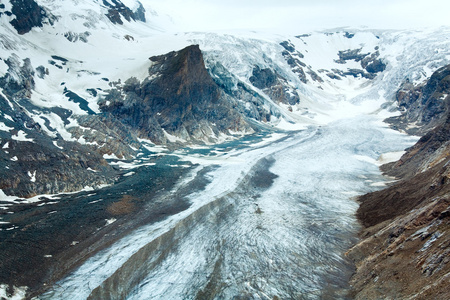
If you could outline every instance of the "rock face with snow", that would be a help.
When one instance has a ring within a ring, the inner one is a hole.
[[[399,298],[430,299],[448,299],[450,295],[448,288],[450,265],[450,200],[449,168],[450,142],[450,118],[449,111],[450,99],[447,95],[450,91],[447,83],[449,66],[437,70],[424,85],[416,87],[409,83],[402,86],[397,95],[400,106],[406,107],[400,119],[404,127],[409,122],[423,126],[414,128],[416,132],[427,133],[396,162],[382,167],[386,173],[402,179],[387,189],[362,196],[358,216],[365,228],[361,234],[362,240],[348,253],[356,261],[357,271],[352,280],[356,299]],[[405,85],[410,88],[405,92]]]
[[[136,131],[138,136],[151,140],[158,144],[164,144],[171,140],[170,136],[181,141],[199,142],[203,141],[214,142],[216,137],[231,132],[248,132],[253,131],[243,118],[244,117],[232,109],[232,101],[214,82],[204,66],[203,57],[198,45],[194,45],[176,52],[172,52],[165,55],[151,57],[152,65],[149,70],[149,76],[141,83],[135,78],[131,78],[124,83],[124,85],[111,90],[107,96],[99,103],[101,110],[112,115],[126,125]]]
[[[104,184],[112,183],[115,173],[95,148],[75,142],[66,141],[58,135],[54,137],[49,136],[42,128],[27,112],[31,110],[42,109],[30,103],[29,98],[35,85],[34,77],[35,73],[29,59],[24,59],[23,64],[13,55],[6,63],[9,71],[0,80],[0,86],[3,92],[0,96],[0,106],[2,113],[0,121],[4,129],[0,131],[1,158],[0,188],[8,195],[16,195],[22,197],[29,197],[38,194],[52,194],[67,191],[80,190],[87,186],[98,186]],[[51,109],[55,114],[66,120],[72,113],[67,110],[55,107]]]
[[[268,68],[262,69],[256,65],[253,70],[252,75],[249,79],[252,85],[264,91],[270,98],[279,103],[282,103],[292,105],[298,104],[300,100],[299,96],[295,93],[289,93],[290,91],[287,84],[285,79],[280,76],[275,72]]]
[[[402,116],[390,118],[388,121],[394,128],[403,130],[411,134],[418,134],[422,135],[446,121],[445,117],[448,113],[448,101],[450,77],[450,66],[445,66],[435,72],[426,83],[417,86],[408,81],[404,82],[397,94],[396,100],[403,113]]]

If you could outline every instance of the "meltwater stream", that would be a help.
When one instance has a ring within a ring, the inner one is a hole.
[[[382,153],[402,150],[413,142],[411,138],[388,129],[374,116],[364,116],[335,122],[323,127],[312,127],[279,140],[226,154],[211,155],[218,152],[212,146],[208,157],[196,157],[196,162],[203,160],[204,165],[215,165],[206,175],[210,181],[204,190],[191,193],[188,197],[191,203],[190,208],[161,222],[142,227],[90,259],[39,299],[278,299],[345,299],[352,267],[345,259],[344,253],[354,242],[358,226],[354,216],[357,204],[351,197],[377,189],[378,183],[385,181],[374,162]]]

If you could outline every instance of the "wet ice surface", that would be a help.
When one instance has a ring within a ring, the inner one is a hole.
[[[90,293],[93,299],[117,298],[138,299],[225,299],[238,298],[253,299],[292,298],[296,299],[345,298],[348,278],[353,268],[345,260],[344,253],[353,243],[358,226],[354,216],[358,204],[350,197],[374,190],[377,182],[384,181],[376,165],[369,162],[385,152],[401,151],[413,142],[411,138],[385,128],[373,117],[364,116],[335,122],[323,127],[313,127],[262,147],[243,149],[203,160],[218,166],[206,174],[211,181],[203,191],[198,191],[188,196],[192,203],[190,208],[162,222],[141,228],[91,259],[42,298],[61,299],[86,299]],[[186,155],[186,159],[201,161],[203,157]],[[218,153],[213,146],[208,153]]]

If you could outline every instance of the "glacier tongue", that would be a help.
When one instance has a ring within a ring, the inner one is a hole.
[[[150,299],[223,298],[244,297],[253,299],[292,298],[316,299],[325,297],[344,298],[348,279],[352,271],[343,255],[350,245],[358,227],[353,216],[358,204],[348,198],[375,189],[375,183],[384,181],[377,166],[359,158],[363,155],[376,160],[381,153],[401,150],[412,143],[411,138],[388,129],[373,116],[361,116],[334,122],[322,127],[314,126],[275,142],[218,157],[209,163],[219,166],[206,174],[212,182],[204,190],[191,195],[192,207],[168,221],[142,228],[86,262],[79,270],[55,286],[43,299],[84,299],[90,294],[89,299]],[[209,153],[216,153],[214,146]]]
[[[371,190],[370,183],[382,180],[376,166],[356,160],[352,155],[357,153],[377,158],[377,153],[388,151],[392,142],[401,139],[400,135],[378,127],[372,128],[371,119],[356,118],[334,123],[330,127],[317,129],[313,132],[303,132],[291,138],[296,142],[286,141],[286,148],[280,149],[257,163],[242,186],[229,195],[220,208],[210,212],[199,222],[187,228],[188,232],[174,248],[164,261],[149,271],[149,275],[133,292],[129,298],[133,299],[169,297],[175,299],[196,297],[201,300],[205,297],[230,299],[234,297],[257,299],[272,299],[276,296],[281,299],[294,298],[314,299],[326,297],[345,298],[346,279],[351,275],[352,270],[343,257],[343,252],[350,246],[357,227],[352,215],[358,206],[347,198],[349,193],[359,194]],[[361,176],[368,177],[364,182]],[[268,181],[273,178],[273,185]]]

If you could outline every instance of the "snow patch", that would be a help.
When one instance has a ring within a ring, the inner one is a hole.
[[[9,132],[10,130],[14,129],[13,127],[9,127],[2,122],[0,122],[0,129],[1,131],[5,131]]]
[[[121,162],[123,161],[119,161],[117,162],[112,162],[109,164],[114,165],[119,167],[122,169],[132,169],[144,166],[153,166],[157,164],[155,163],[144,163],[140,161],[135,162],[131,163]],[[126,176],[131,176],[129,175],[123,175]]]
[[[114,153],[110,154],[104,154],[103,157],[105,159],[109,159],[120,160]]]
[[[8,290],[8,285],[4,284],[0,284],[0,297],[1,299],[12,300],[20,300],[25,299],[26,293],[26,292],[28,288],[24,286],[20,287],[13,286],[13,290],[12,294],[10,294],[6,291]]]
[[[18,135],[13,135],[11,138],[14,140],[26,142],[34,142],[34,140],[30,138],[25,137],[28,135],[24,132],[25,131],[19,130],[17,134]]]
[[[384,153],[380,155],[377,161],[377,164],[381,165],[397,161],[407,152],[405,151],[400,151],[396,152],[392,152]]]
[[[33,182],[37,181],[36,180],[36,169],[32,174],[29,170],[28,173],[29,178],[30,176],[30,181]]]
[[[109,219],[104,220],[106,221],[105,227],[106,226],[107,226],[115,222],[117,219],[113,218]]]
[[[163,129],[163,132],[165,136],[169,142],[174,143],[179,142],[184,143],[188,142],[186,140],[170,134],[168,133]]]
[[[53,141],[53,145],[58,148],[62,150],[64,149],[64,148],[58,145],[57,142],[58,141]]]

